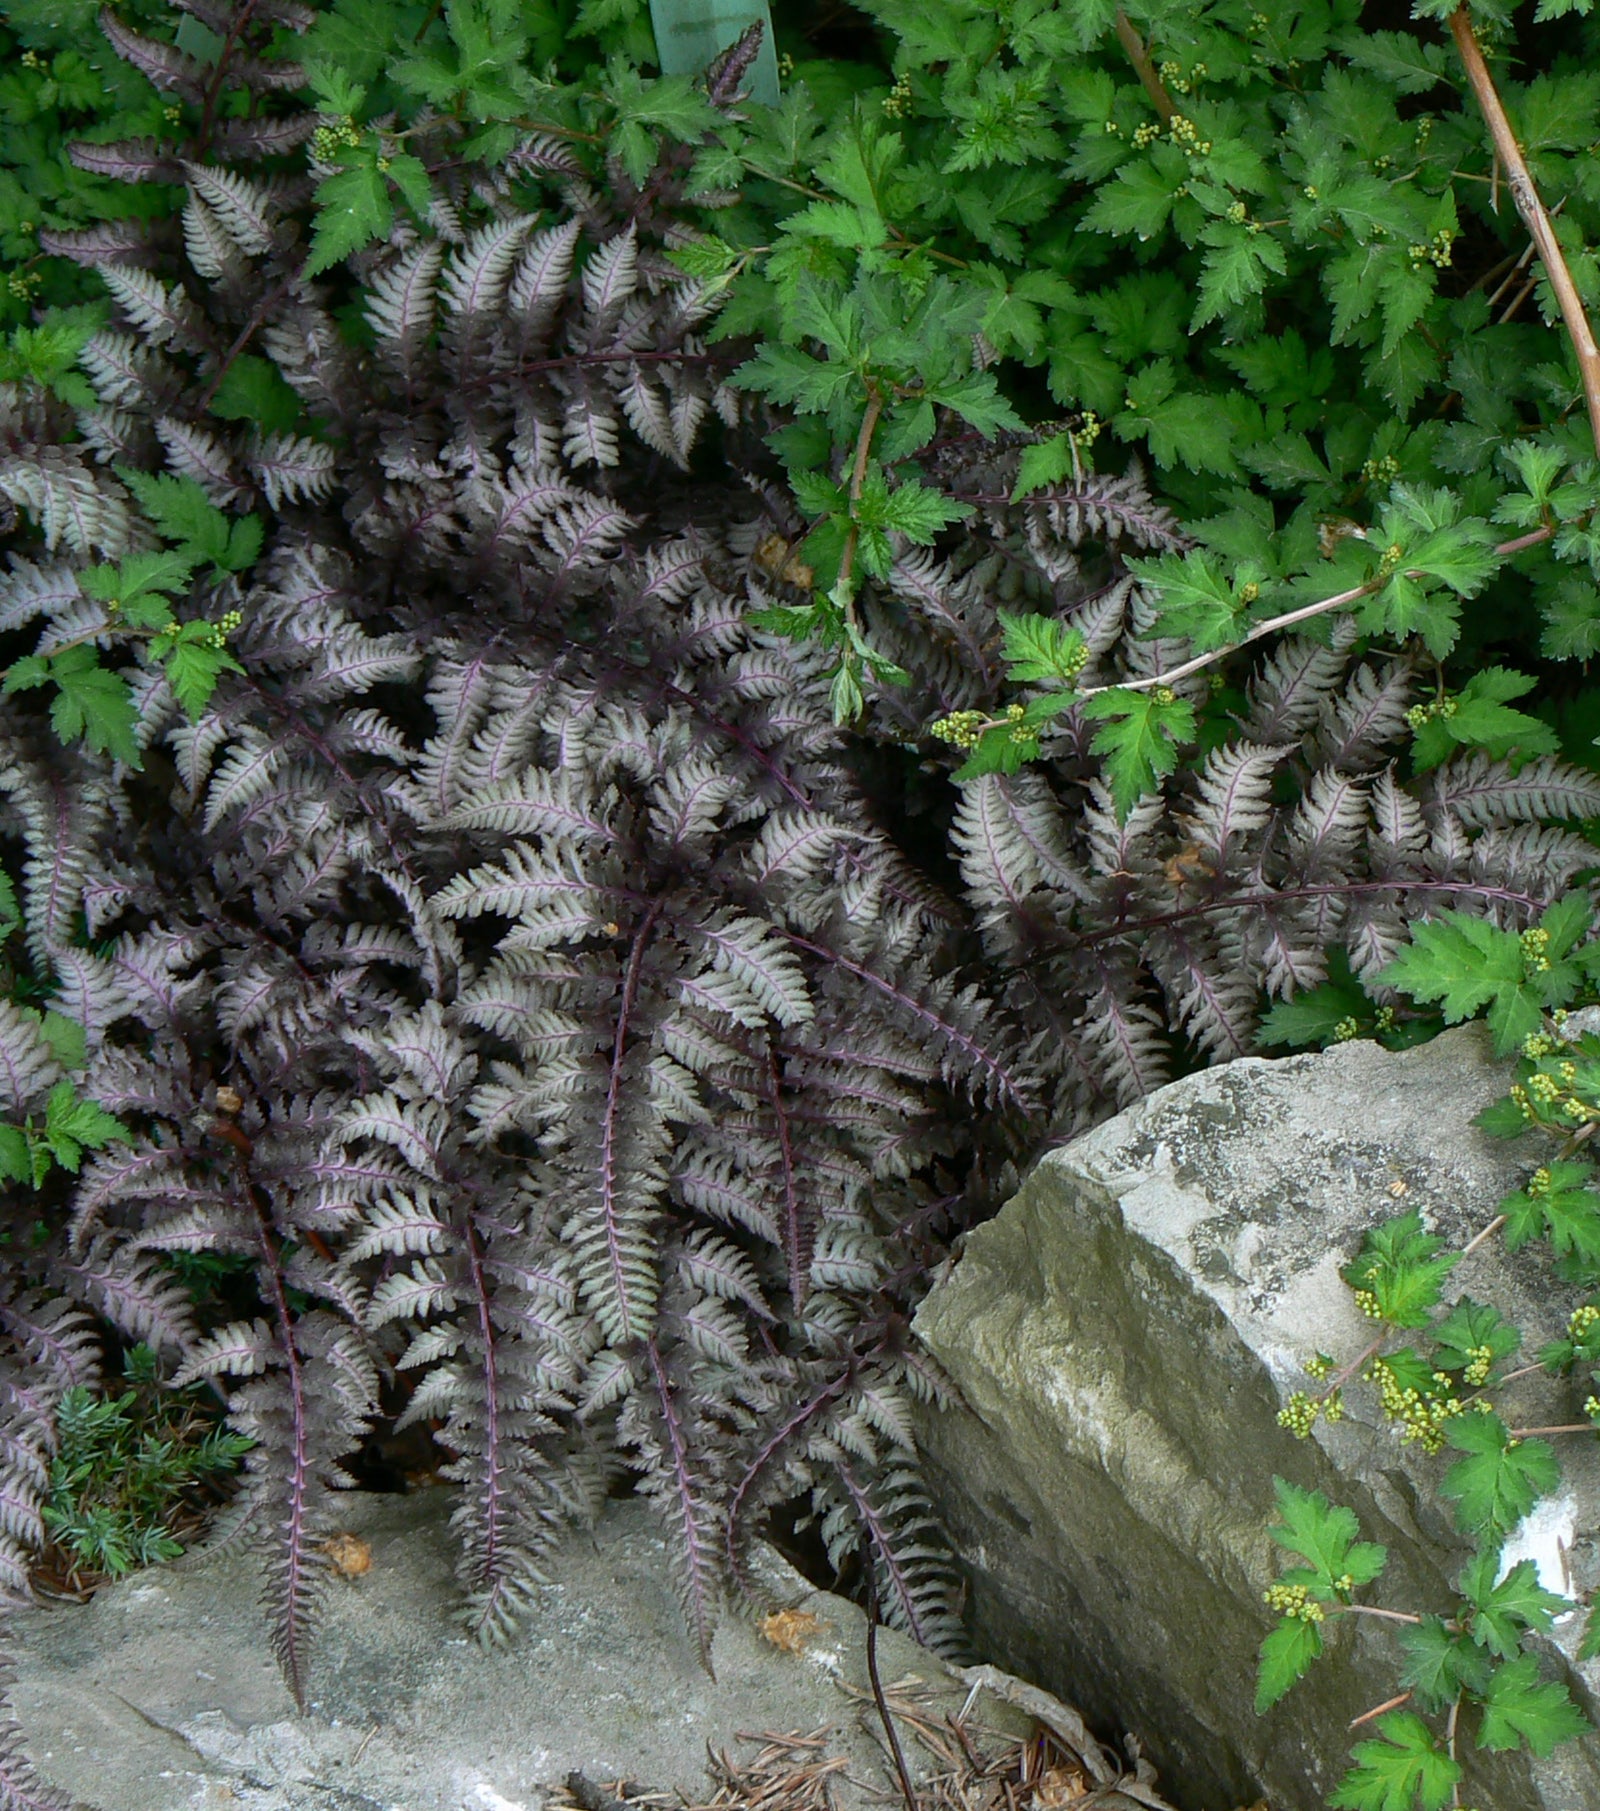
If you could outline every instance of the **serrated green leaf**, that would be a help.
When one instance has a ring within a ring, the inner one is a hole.
[[[1539,595],[1544,624],[1540,639],[1540,652],[1549,659],[1589,660],[1600,653],[1600,589],[1588,579],[1573,573],[1563,573]]]
[[[116,568],[101,566],[89,568],[80,575],[80,587],[88,594],[108,603],[117,602],[128,615],[128,620],[138,623],[138,609],[147,598],[160,597],[160,609],[170,616],[164,597],[186,588],[196,561],[196,555],[188,550],[168,549],[134,554],[125,557]]]
[[[1478,1745],[1498,1752],[1526,1745],[1537,1757],[1546,1757],[1561,1743],[1585,1735],[1592,1728],[1587,1718],[1576,1708],[1564,1684],[1540,1679],[1537,1658],[1526,1653],[1497,1668],[1483,1693],[1483,1710],[1477,1738]]]
[[[44,1139],[56,1161],[70,1172],[77,1173],[84,1148],[97,1149],[112,1141],[131,1142],[132,1134],[120,1122],[95,1103],[79,1099],[72,1081],[61,1081],[53,1087],[47,1099]]]
[[[1124,411],[1113,418],[1112,426],[1123,441],[1146,438],[1153,458],[1164,467],[1183,465],[1192,471],[1227,473],[1237,468],[1232,448],[1234,429],[1229,415],[1217,406],[1216,397],[1178,391],[1175,367],[1164,357],[1154,361],[1128,380]]]
[[[0,1181],[14,1181],[27,1184],[34,1182],[34,1173],[28,1140],[21,1128],[0,1124]]]
[[[1127,563],[1136,576],[1157,595],[1160,613],[1154,632],[1162,635],[1189,638],[1198,653],[1230,645],[1240,634],[1240,618],[1245,608],[1214,554],[1204,551],[1190,551],[1181,555],[1165,554],[1156,559],[1133,559]]]
[[[1543,1166],[1537,1189],[1531,1186],[1509,1193],[1500,1204],[1500,1212],[1506,1217],[1505,1240],[1508,1250],[1516,1251],[1537,1237],[1548,1237],[1563,1269],[1577,1280],[1600,1280],[1600,1198],[1589,1185],[1595,1180],[1592,1166],[1579,1161],[1556,1159]]]
[[[120,466],[116,470],[138,500],[141,511],[163,537],[176,545],[178,551],[163,557],[171,559],[187,558],[189,567],[203,559],[226,570],[241,570],[241,565],[231,564],[235,536],[251,538],[258,553],[262,526],[254,516],[233,521],[211,501],[195,479],[167,474],[151,474]]]
[[[1455,1024],[1486,1009],[1497,1054],[1505,1055],[1542,1026],[1542,1012],[1571,998],[1581,978],[1576,965],[1528,950],[1517,935],[1462,912],[1449,912],[1414,929],[1411,943],[1375,978],[1418,999],[1439,1002],[1447,1023]]]
[[[1491,1368],[1515,1353],[1521,1345],[1521,1334],[1493,1307],[1464,1296],[1452,1305],[1449,1311],[1432,1329],[1435,1344],[1432,1367],[1449,1371],[1464,1371],[1478,1364],[1485,1353]]]
[[[42,1016],[40,1028],[58,1063],[67,1070],[75,1070],[83,1067],[87,1059],[86,1033],[82,1025],[54,1010],[46,1010]]]
[[[1176,168],[1170,158],[1140,159],[1123,166],[1114,181],[1101,186],[1082,223],[1084,230],[1134,237],[1144,242],[1162,231],[1170,218],[1177,192],[1187,174],[1180,157]]]
[[[1107,777],[1119,817],[1125,819],[1138,799],[1153,789],[1159,776],[1175,772],[1179,757],[1178,742],[1192,738],[1196,726],[1193,705],[1158,688],[1138,692],[1117,688],[1089,696],[1081,705],[1085,717],[1101,723],[1091,743],[1092,751],[1105,757]]]
[[[968,373],[927,388],[928,400],[952,410],[987,438],[991,438],[1001,429],[1021,430],[1026,426],[1009,401],[1000,393],[994,375],[988,371]]]
[[[1511,443],[1502,450],[1502,457],[1531,499],[1535,509],[1530,521],[1538,522],[1554,488],[1569,463],[1568,453],[1560,446],[1525,439]],[[1512,517],[1502,517],[1497,510],[1495,519],[1511,521]]]
[[[100,668],[92,645],[71,646],[50,657],[28,656],[14,663],[6,675],[3,689],[8,692],[52,682],[59,688],[51,707],[51,722],[58,737],[65,745],[82,738],[90,748],[107,752],[136,770],[142,767],[142,758],[134,734],[139,717],[126,683],[117,675]]]
[[[958,502],[912,479],[890,490],[882,482],[880,473],[878,486],[863,486],[859,519],[868,525],[903,534],[915,544],[929,545],[943,529],[974,514],[972,507]]]
[[[1423,1710],[1432,1713],[1446,1709],[1464,1690],[1481,1691],[1490,1679],[1492,1668],[1487,1656],[1464,1635],[1449,1628],[1439,1616],[1425,1616],[1420,1624],[1402,1629],[1398,1639],[1406,1657],[1400,1677]]]
[[[1235,309],[1264,290],[1271,275],[1283,275],[1287,269],[1287,256],[1282,246],[1266,231],[1252,233],[1247,224],[1236,227],[1219,227],[1216,238],[1207,233],[1210,244],[1203,261],[1196,306],[1190,322],[1191,333]]]
[[[819,516],[848,508],[848,494],[845,487],[821,472],[803,470],[792,473],[790,481],[795,499],[803,513],[809,516]]]
[[[1382,540],[1402,546],[1402,564],[1425,572],[1464,596],[1473,596],[1499,568],[1503,559],[1493,551],[1497,537],[1487,521],[1463,514],[1461,500],[1449,491],[1437,488],[1398,485],[1392,485],[1380,528]]]
[[[1348,1590],[1369,1583],[1382,1572],[1388,1555],[1380,1544],[1359,1541],[1359,1524],[1353,1510],[1331,1504],[1323,1493],[1298,1487],[1280,1478],[1273,1478],[1280,1521],[1268,1528],[1269,1535],[1276,1544],[1306,1560],[1306,1566],[1285,1573],[1285,1580],[1305,1583],[1308,1591],[1321,1601],[1341,1600]],[[1348,1577],[1350,1585],[1341,1584]]]
[[[1493,758],[1503,759],[1515,749],[1526,755],[1559,752],[1560,738],[1551,727],[1538,718],[1510,708],[1509,700],[1523,695],[1537,684],[1531,676],[1493,665],[1473,674],[1459,692],[1445,701],[1447,708],[1429,717],[1415,738],[1415,766],[1420,773],[1438,764],[1459,746],[1480,747]]]
[[[387,177],[398,189],[419,220],[425,223],[430,219],[433,202],[431,183],[427,169],[420,159],[405,153],[395,153],[388,161]],[[478,153],[487,157],[487,150]]]
[[[209,403],[210,412],[223,419],[247,421],[266,434],[292,433],[302,426],[302,401],[271,361],[247,354],[236,357],[226,370]]]
[[[320,183],[315,193],[317,208],[311,249],[302,270],[306,278],[321,274],[392,230],[393,210],[386,179],[373,158],[337,172]]]
[[[821,413],[854,396],[859,382],[850,366],[818,360],[797,348],[771,342],[729,375],[728,382],[737,388],[760,390],[775,402],[792,405],[806,411]]]
[[[1020,458],[1017,480],[1010,497],[1010,502],[1015,503],[1047,486],[1061,482],[1073,471],[1073,443],[1070,433],[1060,433],[1044,441],[1024,447]]]
[[[163,651],[166,676],[175,696],[191,722],[198,721],[210,700],[222,671],[244,672],[237,659],[212,639],[210,625],[202,623],[183,624],[183,630],[196,629],[202,633],[192,636],[180,635],[171,647]]]
[[[1475,1116],[1472,1123],[1491,1137],[1508,1138],[1519,1137],[1528,1130],[1529,1121],[1516,1101],[1508,1096],[1492,1103]]]
[[[1469,1412],[1451,1419],[1446,1433],[1451,1446],[1467,1455],[1452,1466],[1440,1486],[1440,1493],[1456,1504],[1458,1525],[1469,1534],[1485,1538],[1502,1538],[1527,1514],[1539,1496],[1554,1488],[1561,1474],[1553,1450],[1545,1441],[1536,1439],[1513,1440],[1503,1421],[1494,1413]]]
[[[1518,1562],[1497,1580],[1501,1552],[1494,1544],[1475,1557],[1462,1572],[1458,1588],[1474,1612],[1467,1620],[1473,1641],[1499,1658],[1512,1658],[1520,1652],[1523,1635],[1530,1630],[1542,1632],[1550,1630],[1555,1617],[1574,1607],[1569,1600],[1540,1586],[1536,1565],[1530,1558]]]
[[[1378,1736],[1357,1745],[1353,1752],[1356,1764],[1327,1801],[1334,1811],[1445,1811],[1463,1772],[1421,1718],[1410,1712],[1394,1711],[1377,1720]]]
[[[4,870],[0,870],[0,944],[4,943],[14,930],[20,926],[22,919],[14,884]]]
[[[1459,1253],[1443,1250],[1443,1240],[1424,1230],[1419,1212],[1413,1210],[1366,1232],[1358,1255],[1340,1272],[1352,1289],[1365,1291],[1374,1297],[1380,1318],[1397,1327],[1419,1327],[1425,1325],[1439,1301],[1443,1281],[1459,1259]]]
[[[1315,1623],[1295,1618],[1286,1618],[1267,1635],[1260,1648],[1255,1706],[1258,1716],[1282,1698],[1323,1651],[1321,1632]]]
[[[1016,683],[1058,682],[1070,684],[1082,668],[1088,652],[1081,632],[1058,619],[1036,614],[1013,615],[1003,611],[997,614],[1002,629],[1004,656],[1008,662],[1008,678]]]
[[[1320,1047],[1337,1040],[1345,1024],[1371,1011],[1371,1005],[1357,985],[1328,982],[1274,1004],[1263,1016],[1256,1037],[1265,1046],[1287,1045],[1299,1048]]]

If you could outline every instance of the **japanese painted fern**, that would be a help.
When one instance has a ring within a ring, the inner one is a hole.
[[[1080,716],[1061,717],[1038,767],[962,789],[950,827],[958,886],[918,868],[862,778],[861,741],[834,728],[819,658],[748,621],[809,577],[784,551],[796,528],[727,375],[739,352],[701,339],[716,298],[670,262],[674,184],[594,183],[540,139],[452,194],[449,120],[417,136],[441,199],[372,252],[310,275],[301,208],[312,117],[240,127],[160,173],[187,186],[181,243],[100,228],[60,247],[103,270],[115,313],[83,350],[84,395],[0,389],[0,487],[20,515],[0,616],[17,655],[93,644],[133,688],[138,761],[58,737],[36,692],[0,698],[0,818],[35,986],[88,1036],[79,1088],[135,1131],[89,1158],[37,1242],[38,1198],[11,1188],[0,1373],[0,1566],[16,1592],[36,1538],[50,1405],[98,1370],[97,1327],[161,1348],[182,1380],[214,1379],[254,1446],[236,1516],[266,1543],[276,1652],[301,1697],[341,1466],[385,1425],[425,1422],[448,1461],[466,1617],[482,1637],[504,1637],[533,1604],[552,1540],[630,1473],[669,1529],[689,1630],[708,1661],[720,1600],[766,1507],[803,1499],[836,1559],[870,1564],[887,1614],[926,1640],[954,1639],[950,1572],[918,1482],[912,1407],[945,1387],[909,1334],[909,1311],[956,1233],[994,1205],[1018,1161],[1164,1079],[1175,1062],[1250,1051],[1261,1006],[1321,980],[1332,948],[1370,976],[1418,914],[1456,904],[1522,924],[1590,862],[1590,847],[1545,820],[1600,813],[1600,785],[1548,759],[1515,773],[1474,755],[1407,785],[1395,770],[1414,673],[1347,640],[1276,646],[1206,764],[1118,821]],[[1147,609],[1118,552],[1184,542],[1132,472],[1008,502],[1018,448],[950,437],[927,455],[928,474],[975,504],[975,521],[934,549],[904,547],[861,605],[913,682],[905,717],[872,730],[891,759],[943,759],[915,727],[935,708],[992,710],[1001,698],[997,605],[1069,617],[1108,679],[1166,668],[1185,648],[1141,637]],[[198,580],[178,613],[237,607],[236,663],[191,717],[162,666],[136,664],[85,569],[152,550],[161,509],[208,505],[263,526],[255,568]],[[4,1115],[37,1114],[62,1069],[36,1014],[0,1003]],[[176,1273],[189,1253],[222,1254],[254,1277],[254,1307],[237,1319],[198,1309]],[[150,153],[98,146],[99,168],[149,176]],[[544,183],[551,205],[528,213],[519,175]],[[247,381],[257,409],[217,412]]]

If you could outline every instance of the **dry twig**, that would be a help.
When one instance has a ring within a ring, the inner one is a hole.
[[[1504,166],[1513,200],[1545,266],[1576,356],[1596,449],[1600,456],[1600,350],[1548,214],[1543,205],[1484,58],[1465,4],[1451,15],[1450,28],[1469,81],[1489,128],[1498,161]]]

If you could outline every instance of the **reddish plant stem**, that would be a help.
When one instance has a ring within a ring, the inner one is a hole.
[[[1128,58],[1163,122],[1168,122],[1174,117],[1176,109],[1150,59],[1147,48],[1123,9],[1118,7],[1115,17],[1115,30]]]
[[[1506,1215],[1498,1214],[1462,1248],[1461,1257],[1466,1258],[1505,1224]]]
[[[1414,1625],[1421,1624],[1425,1618],[1415,1613],[1397,1611],[1370,1605],[1348,1604],[1329,1609],[1329,1615],[1362,1615]]]
[[[841,558],[836,588],[837,593],[846,599],[846,610],[853,615],[851,580],[859,536],[856,515],[867,472],[872,442],[883,407],[883,395],[876,381],[869,380],[869,398],[856,445],[849,490],[851,520]]]
[[[1322,1401],[1330,1398],[1356,1375],[1362,1365],[1377,1354],[1390,1335],[1387,1329],[1381,1333],[1361,1352],[1337,1373],[1322,1392]]]
[[[1411,1700],[1413,1693],[1408,1690],[1389,1699],[1351,1720],[1347,1727],[1353,1730],[1391,1710],[1399,1708]]]

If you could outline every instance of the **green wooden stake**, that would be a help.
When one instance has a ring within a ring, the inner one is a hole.
[[[775,106],[779,99],[779,80],[768,0],[651,0],[652,21],[663,74],[701,74],[718,54],[734,43],[749,26],[759,20],[765,27],[759,52],[745,79],[753,101]]]

